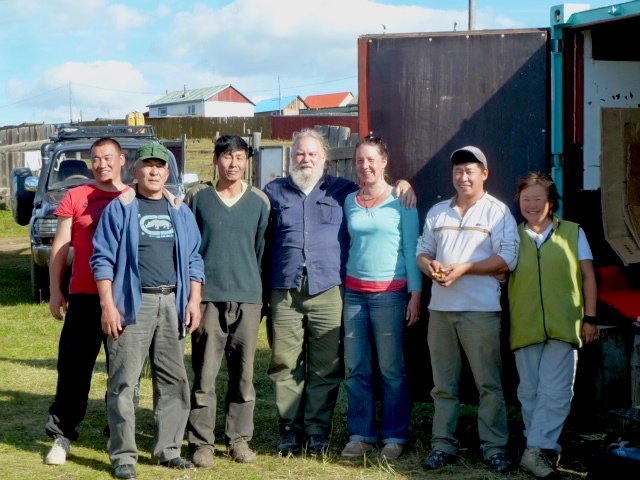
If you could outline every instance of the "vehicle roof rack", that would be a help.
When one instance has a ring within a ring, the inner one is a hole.
[[[81,139],[96,139],[105,137],[147,139],[157,139],[154,126],[150,125],[139,125],[135,126],[119,125],[111,125],[107,126],[66,126],[59,129],[56,136],[51,139],[58,141]]]

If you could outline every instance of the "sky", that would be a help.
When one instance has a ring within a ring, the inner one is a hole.
[[[466,30],[468,25],[468,0],[156,0],[119,1],[115,0],[0,0],[0,127],[28,123],[57,123],[100,118],[121,119],[130,111],[148,112],[148,105],[168,92],[230,84],[254,103],[267,98],[294,95],[302,96],[348,91],[357,94],[357,38],[368,34],[430,32]],[[550,7],[562,3],[546,0],[476,0],[476,30],[548,27]],[[612,2],[591,1],[591,8],[602,7]]]

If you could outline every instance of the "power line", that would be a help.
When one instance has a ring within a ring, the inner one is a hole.
[[[35,95],[13,103],[5,105],[0,105],[0,109],[9,107],[30,101],[41,97],[49,94],[58,90],[69,88],[73,86],[79,86],[96,89],[124,93],[128,93],[159,96],[164,95],[164,94],[152,92],[140,92],[107,88],[88,85],[69,82],[69,83],[40,94]]]
[[[301,85],[295,86],[282,87],[282,90],[288,90],[297,88],[301,88],[318,85],[330,83],[357,78],[357,76],[346,77],[337,79],[329,80],[323,82],[319,82]],[[248,94],[268,92],[276,90],[277,89],[266,89],[264,90],[246,91],[242,93]]]
[[[64,85],[56,88],[46,92],[15,102],[10,104],[4,105],[0,105],[0,109],[5,108],[16,105],[44,96],[61,89],[67,88],[67,84]]]
[[[69,83],[45,92],[5,105],[0,105],[0,109],[11,107],[23,103],[48,95],[59,90],[68,88],[73,85],[100,90],[110,91],[124,93],[128,93],[146,95],[162,96],[165,93],[147,92],[143,92],[115,89],[95,86],[69,82]],[[357,78],[357,76],[351,76],[342,78],[329,80],[322,82],[318,82],[294,86],[282,87],[282,90],[288,90],[330,83]],[[259,90],[244,92],[246,94],[253,94],[273,91],[277,89],[265,89],[263,90]]]

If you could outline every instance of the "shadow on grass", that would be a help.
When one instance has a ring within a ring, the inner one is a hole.
[[[0,357],[0,362],[6,362],[14,364],[21,365],[28,367],[44,369],[48,369],[57,370],[57,358],[41,359],[25,359],[4,357]],[[94,371],[101,372],[106,372],[106,361],[96,361],[94,368]]]
[[[43,461],[52,444],[52,440],[48,438],[45,432],[49,406],[53,400],[53,394],[42,395],[13,390],[0,391],[0,436],[3,444],[11,446],[16,449],[39,455]],[[100,399],[89,399],[86,416],[77,429],[80,436],[76,442],[72,442],[72,450],[67,462],[98,471],[111,472],[112,469],[107,450],[107,438],[102,434],[106,423],[105,401]],[[141,455],[139,460],[141,464],[156,465],[148,453],[152,449],[154,425],[153,413],[149,408],[139,407],[136,411],[136,439]],[[79,448],[94,450],[97,458],[90,454],[84,457]]]

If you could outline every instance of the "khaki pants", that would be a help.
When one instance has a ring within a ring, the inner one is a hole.
[[[428,342],[433,373],[434,387],[431,393],[434,403],[435,411],[433,421],[432,449],[455,455],[458,443],[454,435],[457,425],[460,405],[458,391],[462,365],[460,348],[464,349],[472,371],[475,383],[479,391],[478,430],[484,458],[488,459],[496,453],[504,453],[508,440],[507,416],[501,381],[502,367],[500,344],[501,321],[500,312],[448,312],[429,310]]]
[[[271,327],[272,341],[272,356],[268,374],[274,383],[280,432],[292,430],[299,435],[329,435],[331,428],[331,420],[343,374],[341,347],[342,290],[339,285],[317,295],[309,295],[307,277],[303,276],[301,287],[296,290],[274,290],[271,295],[272,323]]]

